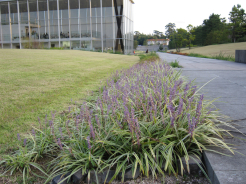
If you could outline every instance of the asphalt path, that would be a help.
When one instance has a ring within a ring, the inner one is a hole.
[[[205,85],[200,92],[204,94],[206,99],[217,99],[214,104],[220,111],[220,112],[228,117],[227,121],[237,128],[241,132],[246,134],[246,64],[220,60],[185,56],[166,53],[158,53],[161,59],[169,62],[177,60],[182,67],[182,75],[188,77],[189,80],[195,80],[195,82],[199,87]],[[231,157],[206,152],[204,157],[210,179],[211,179],[212,183],[229,184],[233,183],[236,184],[246,184],[246,157],[235,152],[235,156]],[[233,144],[239,152],[246,155],[246,137],[235,130],[232,130],[235,137],[232,139],[226,139],[226,141]],[[225,150],[224,153],[228,153]]]

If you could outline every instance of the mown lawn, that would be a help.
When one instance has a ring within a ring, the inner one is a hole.
[[[182,48],[181,51],[183,53],[192,53],[199,54],[207,56],[217,56],[221,53],[225,56],[231,56],[235,57],[235,50],[245,50],[246,48],[246,42],[241,42],[239,43],[231,43],[225,44],[211,45],[200,47],[190,48],[192,49],[186,48]],[[176,49],[173,49],[171,50],[168,51],[175,51],[176,53]]]
[[[119,69],[126,68],[131,66],[138,62],[140,57],[81,51],[59,50],[15,50],[5,49],[0,51],[0,99],[1,103],[0,108],[0,153],[13,146],[15,142],[17,133],[24,133],[31,129],[32,126],[38,126],[37,116],[44,120],[45,114],[50,115],[52,110],[58,113],[67,108],[73,101],[81,101],[89,91],[98,89],[101,83],[104,83],[106,79],[113,72]]]

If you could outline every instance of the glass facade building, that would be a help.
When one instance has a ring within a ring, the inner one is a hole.
[[[63,47],[72,49],[95,50],[106,51],[104,50],[121,51],[127,54],[133,52],[133,15],[132,10],[133,0],[11,0],[0,0],[0,48],[40,48]]]

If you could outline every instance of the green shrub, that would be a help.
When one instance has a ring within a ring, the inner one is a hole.
[[[149,52],[151,53],[143,54],[139,54],[138,56],[140,57],[140,61],[141,63],[146,62],[144,61],[151,62],[156,61],[160,59],[158,54],[155,53],[157,52]]]
[[[174,68],[183,68],[181,67],[183,66],[179,65],[179,61],[175,60],[173,63],[173,61],[169,63],[170,66]]]

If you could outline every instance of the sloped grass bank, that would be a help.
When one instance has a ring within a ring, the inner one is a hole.
[[[168,53],[181,55],[194,57],[205,58],[216,59],[220,60],[231,61],[235,62],[235,57],[231,55],[226,55],[225,53],[221,52],[217,55],[211,56],[204,55],[196,53],[189,53],[173,52],[166,52]]]
[[[56,110],[59,112],[68,106],[71,99],[80,101],[87,95],[88,91],[95,90],[109,77],[111,73],[119,69],[132,67],[140,58],[130,56],[81,51],[63,50],[30,50],[0,49],[0,98],[1,102],[0,109],[0,154],[7,148],[12,147],[16,142],[16,134],[30,131],[32,126],[38,126],[37,119],[38,116],[44,117],[46,113],[50,118],[50,112]]]
[[[164,171],[177,175],[177,164],[182,162],[180,158],[184,156],[187,163],[190,154],[199,156],[210,145],[230,150],[233,154],[232,149],[220,139],[225,131],[220,125],[228,125],[224,122],[218,121],[219,117],[218,112],[211,111],[212,105],[210,101],[205,101],[203,95],[199,94],[197,87],[183,78],[180,73],[174,70],[167,64],[163,62],[152,62],[147,64],[138,64],[127,70],[118,71],[111,76],[104,87],[100,89],[81,104],[76,103],[60,116],[53,112],[51,118],[42,118],[39,122],[41,128],[36,128],[28,135],[18,136],[19,150],[13,154],[4,157],[0,164],[5,171],[11,171],[22,170],[24,179],[34,167],[48,176],[47,182],[56,175],[69,173],[65,179],[81,169],[83,173],[87,173],[89,181],[91,172],[101,172],[106,169],[112,168],[116,171],[111,181],[119,175],[123,176],[127,169],[131,168],[134,176],[138,167],[144,175],[154,177],[158,173],[165,175]],[[54,159],[43,168],[37,165],[36,161],[46,156],[50,156]],[[183,164],[180,171],[183,172]]]

